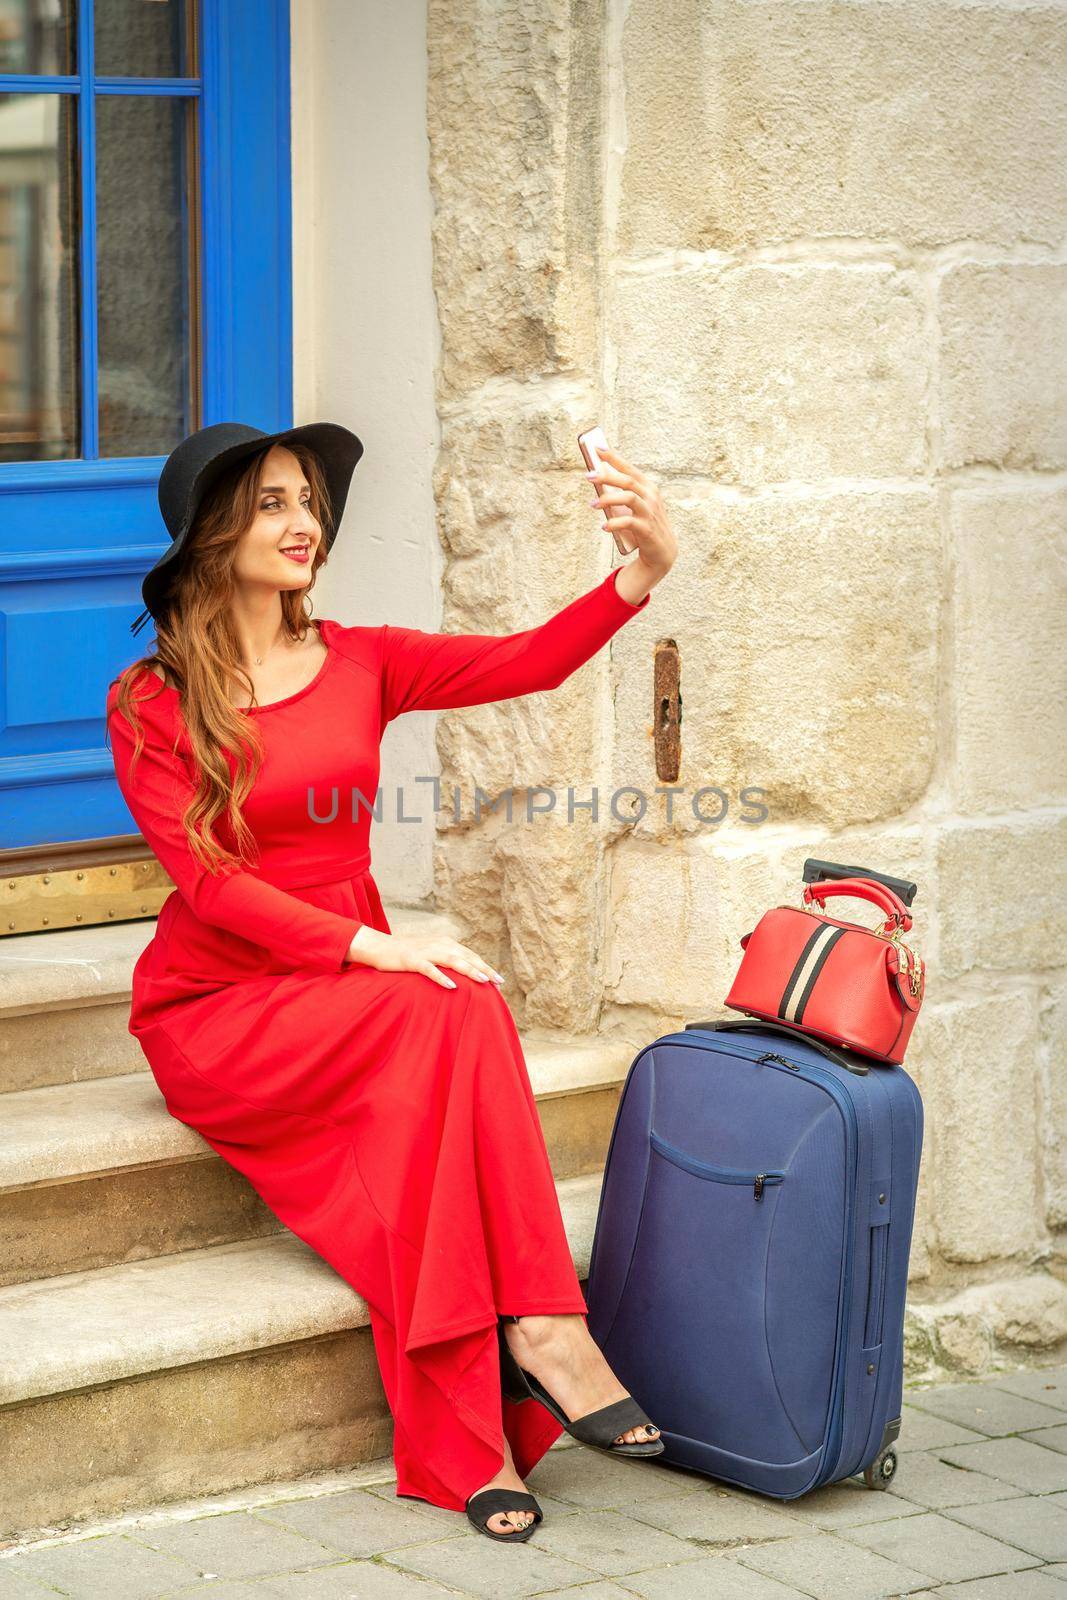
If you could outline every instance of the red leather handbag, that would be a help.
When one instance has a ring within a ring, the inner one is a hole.
[[[764,913],[754,930],[740,939],[745,953],[724,1004],[749,1016],[772,1021],[885,1062],[901,1063],[924,995],[926,963],[903,942],[902,935],[912,928],[912,917],[898,893],[872,877],[853,876],[804,884],[803,907],[781,905]],[[816,912],[812,901],[824,909],[826,899],[841,895],[864,898],[887,915],[883,928],[872,928]]]

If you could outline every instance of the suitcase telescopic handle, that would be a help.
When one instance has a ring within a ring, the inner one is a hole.
[[[872,880],[860,878],[846,879],[835,881],[822,881],[805,885],[802,895],[806,904],[814,900],[823,905],[825,900],[837,896],[845,896],[862,898],[879,907],[887,916],[885,932],[889,933],[899,929],[906,932],[912,927],[912,918],[905,905],[893,891]]]
[[[891,890],[907,906],[911,906],[918,888],[914,882],[879,872],[865,867],[845,865],[809,857],[803,864],[803,880],[805,884],[826,880],[836,880],[846,878],[860,878],[872,880]]]

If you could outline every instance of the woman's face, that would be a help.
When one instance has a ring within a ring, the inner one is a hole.
[[[276,591],[303,588],[310,582],[315,556],[322,534],[321,526],[310,511],[310,489],[297,457],[282,445],[274,445],[265,458],[254,520],[238,541],[233,571],[236,584]]]

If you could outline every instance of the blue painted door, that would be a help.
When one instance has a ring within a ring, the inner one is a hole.
[[[142,606],[140,579],[169,544],[155,491],[163,461],[182,437],[199,426],[235,418],[269,430],[291,425],[291,288],[288,0],[6,0],[0,44],[0,850],[138,832],[115,784],[103,717],[107,686],[120,668],[152,646],[151,624],[135,639],[128,630]]]

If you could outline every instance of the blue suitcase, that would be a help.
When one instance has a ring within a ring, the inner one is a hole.
[[[738,1020],[689,1024],[643,1048],[631,1065],[619,1104],[607,1156],[586,1289],[589,1329],[614,1371],[662,1431],[663,1460],[787,1501],[826,1483],[861,1473],[870,1487],[887,1487],[895,1471],[902,1398],[904,1305],[923,1127],[922,1098],[904,1067],[871,1062],[770,1022]]]

